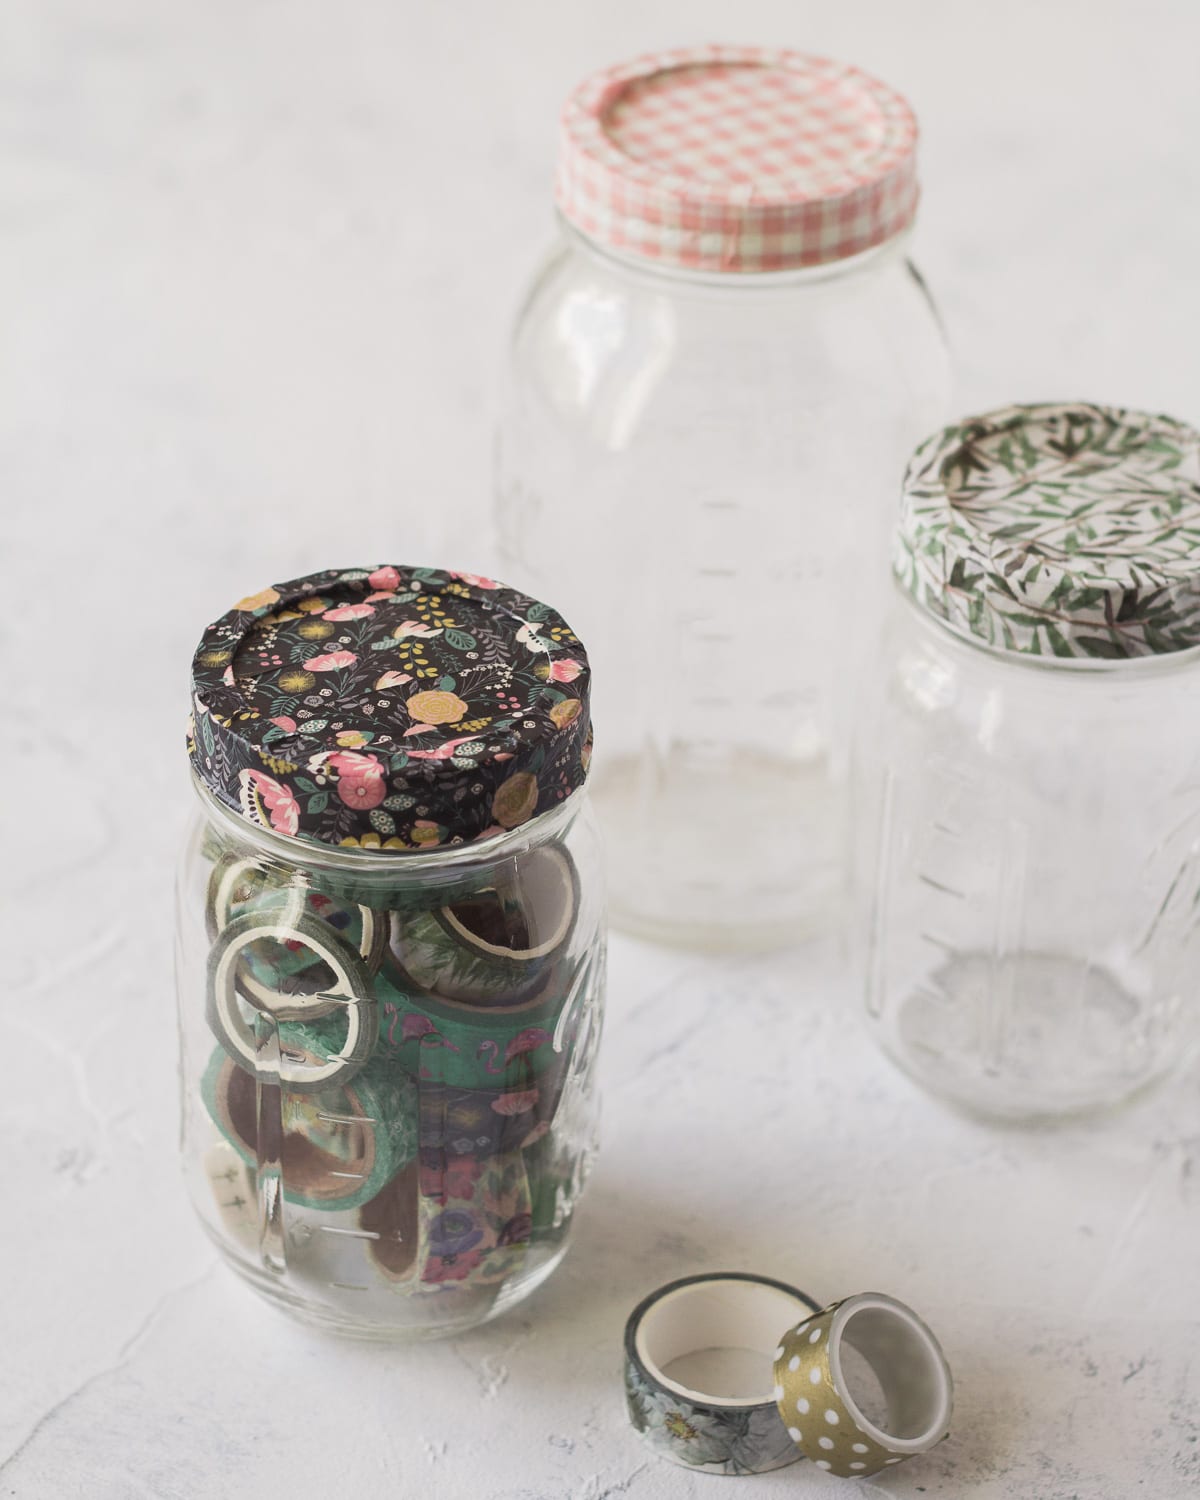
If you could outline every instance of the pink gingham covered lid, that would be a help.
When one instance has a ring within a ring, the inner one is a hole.
[[[611,250],[667,267],[708,272],[758,273],[816,266],[856,255],[888,240],[912,224],[917,201],[915,116],[905,100],[883,83],[846,64],[785,50],[712,45],[651,54],[592,75],[568,99],[563,116],[555,198],[565,218],[590,239]]]

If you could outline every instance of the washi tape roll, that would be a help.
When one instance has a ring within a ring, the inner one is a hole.
[[[548,1126],[547,1113],[557,1101],[557,1092],[544,1074],[541,1079],[530,1079],[528,1088],[468,1089],[421,1080],[419,1087],[419,1148],[423,1162],[434,1167],[444,1158],[467,1156],[482,1158],[516,1151],[538,1139]]]
[[[210,1184],[215,1208],[223,1234],[245,1252],[259,1252],[259,1217],[257,1205],[255,1176],[238,1151],[226,1141],[216,1141],[204,1154],[204,1170]]]
[[[531,1080],[561,1067],[565,1043],[555,1032],[571,991],[564,992],[561,966],[555,967],[544,990],[515,1006],[481,1006],[451,1001],[413,989],[399,990],[381,973],[374,981],[380,1004],[379,1050],[407,1071],[427,1082],[470,1089],[517,1090],[528,1088]]]
[[[209,883],[206,907],[206,926],[210,941],[215,941],[233,918],[253,912],[270,912],[291,926],[302,915],[317,919],[358,953],[368,974],[378,970],[387,944],[388,918],[365,905],[336,902],[330,895],[311,889],[305,876],[268,869],[249,858],[226,857],[215,865]],[[318,1004],[313,997],[328,988],[330,970],[309,945],[294,940],[269,944],[261,939],[243,949],[237,976],[239,989],[257,1006],[283,1018],[298,1018],[331,1012],[335,1003]]]
[[[539,846],[493,870],[490,882],[457,902],[424,912],[393,912],[388,941],[390,958],[398,970],[402,989],[407,981],[419,989],[448,1000],[481,1005],[512,1006],[544,987],[548,968],[567,945],[579,910],[579,881],[573,861],[561,845]]]
[[[564,1225],[573,1211],[590,1163],[590,1150],[580,1150],[575,1140],[554,1135],[543,1135],[540,1139],[522,1149],[531,1196],[532,1231],[534,1239],[549,1235]]]
[[[315,1093],[337,1082],[345,1082],[365,1065],[379,1036],[379,1011],[370,989],[370,980],[359,959],[312,916],[295,915],[289,923],[273,912],[250,912],[231,921],[219,935],[210,952],[208,970],[207,1021],[219,1041],[236,1063],[266,1083],[276,1083],[295,1092]],[[263,938],[304,943],[329,966],[333,982],[324,992],[307,997],[309,1003],[299,1007],[306,1013],[323,1014],[327,1000],[333,999],[338,1012],[324,1023],[332,1029],[344,1021],[344,1039],[321,1060],[303,1053],[289,1054],[283,1043],[282,1024],[293,1015],[299,996],[272,1011],[281,1028],[281,1044],[276,1062],[259,1051],[253,1029],[240,1008],[238,996],[239,957],[249,945]]]
[[[405,1282],[411,1280],[417,1264],[419,1237],[419,1164],[415,1159],[406,1166],[374,1197],[362,1206],[359,1213],[359,1227],[367,1235],[367,1253],[377,1272],[390,1282]]]
[[[473,1286],[500,1284],[523,1264],[532,1232],[531,1200],[524,1162],[519,1151],[504,1156],[483,1158],[455,1157],[444,1170],[431,1175],[422,1167],[420,1175],[420,1280],[427,1288],[457,1283]]]
[[[418,1169],[415,1159],[395,1174],[381,1191],[355,1211],[330,1206],[319,1208],[288,1204],[285,1219],[286,1260],[289,1286],[311,1298],[316,1306],[345,1312],[358,1322],[383,1309],[390,1324],[403,1325],[406,1316],[398,1303],[420,1291],[416,1278],[419,1248],[418,1219]],[[414,1333],[421,1332],[423,1318],[418,1314],[413,1317]]]
[[[817,1311],[817,1303],[795,1288],[768,1278],[731,1273],[687,1277],[660,1288],[641,1302],[629,1318],[625,1333],[625,1381],[629,1413],[636,1430],[663,1456],[693,1469],[722,1474],[762,1473],[794,1462],[801,1456],[780,1415],[773,1389],[772,1363],[782,1330]]]
[[[307,1094],[279,1089],[271,1111],[277,1110],[283,1131],[280,1153],[284,1196],[288,1202],[310,1208],[354,1209],[374,1199],[400,1170],[416,1160],[418,1139],[417,1088],[412,1079],[383,1063],[372,1061],[350,1081]],[[254,1166],[258,1152],[257,1080],[219,1049],[214,1052],[202,1080],[202,1096],[211,1117],[245,1163]],[[304,1050],[316,1065],[326,1050],[312,1032],[293,1023],[283,1028],[282,1043],[292,1052]]]
[[[945,1357],[934,1335],[912,1310],[889,1296],[870,1293],[852,1296],[825,1309],[815,1317],[799,1320],[781,1340],[775,1363],[776,1394],[792,1439],[817,1466],[841,1477],[867,1477],[935,1446],[947,1436],[952,1410],[952,1379]],[[847,1377],[846,1350],[852,1351],[872,1372],[882,1398],[880,1409],[870,1415]]]

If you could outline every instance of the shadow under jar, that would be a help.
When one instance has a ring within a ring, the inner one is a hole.
[[[917,202],[915,121],[906,102],[885,85],[843,64],[765,49],[705,47],[645,57],[589,78],[565,105],[557,187],[561,238],[531,285],[513,333],[498,447],[497,514],[506,572],[532,589],[552,581],[610,665],[595,797],[608,837],[614,921],[652,938],[720,948],[788,942],[826,924],[844,885],[845,778],[853,692],[882,614],[897,476],[916,442],[944,419],[949,369],[937,316],[907,253]]]
[[[858,906],[869,1018],[885,1051],[921,1084],[970,1111],[1016,1121],[1097,1110],[1127,1099],[1188,1057],[1197,1040],[1200,904],[1200,435],[1169,418],[1081,404],[1011,408],[944,430],[919,449],[908,472],[896,559],[898,591],[887,633],[882,678],[858,731]]]
[[[227,1261],[262,1293],[306,1321],[364,1338],[419,1338],[463,1330],[499,1313],[533,1290],[561,1260],[595,1146],[593,1065],[605,986],[600,855],[583,784],[590,755],[587,658],[576,636],[547,606],[483,578],[433,570],[383,567],[318,573],[247,598],[207,630],[194,660],[190,758],[201,805],[178,881],[178,966],[184,1168],[198,1214]]]

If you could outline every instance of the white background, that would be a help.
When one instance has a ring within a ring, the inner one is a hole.
[[[549,192],[558,102],[583,72],[647,48],[709,39],[791,44],[855,60],[907,92],[922,118],[925,197],[916,251],[942,304],[959,363],[958,407],[1073,396],[1143,405],[1200,420],[1200,9],[1193,0],[1092,3],[944,0],[690,0],[416,4],[409,0],[6,0],[0,12],[0,660],[3,664],[3,1080],[0,1096],[0,1496],[472,1496],[535,1500],[710,1496],[724,1481],[667,1467],[641,1448],[622,1415],[619,1342],[626,1312],[655,1283],[700,1269],[753,1269],[798,1283],[822,1299],[874,1287],[911,1301],[941,1335],[959,1383],[952,1440],[874,1486],[894,1495],[1173,1500],[1200,1484],[1200,1089],[1193,1075],[1112,1123],[1045,1134],[1001,1133],[954,1119],[890,1073],[855,1029],[852,999],[825,951],[733,964],[614,943],[603,1155],[571,1255],[556,1279],[512,1316],[451,1344],[388,1351],[342,1345],[293,1328],[217,1268],[183,1197],[176,1166],[169,869],[189,807],[182,739],[188,659],[202,625],[244,593],[314,567],[391,559],[488,569],[489,425],[502,344],[523,277],[551,232]],[[857,1492],[802,1465],[745,1483],[758,1494]]]

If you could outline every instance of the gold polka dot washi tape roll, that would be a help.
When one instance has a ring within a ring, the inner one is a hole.
[[[938,1340],[907,1306],[883,1294],[867,1293],[846,1298],[793,1328],[782,1339],[775,1358],[775,1397],[792,1439],[818,1468],[842,1477],[859,1478],[876,1474],[936,1445],[947,1436],[952,1407],[952,1379]],[[868,1401],[867,1389],[876,1382],[880,1400]],[[864,1366],[874,1375],[874,1382],[862,1379]]]

